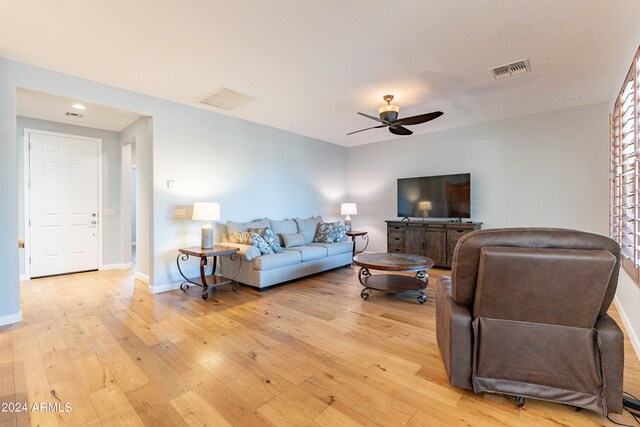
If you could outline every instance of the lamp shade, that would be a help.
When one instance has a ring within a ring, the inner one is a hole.
[[[194,204],[192,220],[196,220],[209,221],[216,220],[220,220],[220,203],[209,203],[197,202]]]
[[[356,203],[342,203],[341,206],[341,215],[355,215],[359,212],[357,212],[357,207]]]

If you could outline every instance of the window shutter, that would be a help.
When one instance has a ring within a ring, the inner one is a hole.
[[[640,140],[638,132],[639,128],[640,96],[640,77],[638,73],[640,69],[640,49],[634,58],[630,69],[620,91],[610,118],[610,236],[620,244],[622,251],[622,265],[638,285],[640,273],[640,203],[639,194]]]

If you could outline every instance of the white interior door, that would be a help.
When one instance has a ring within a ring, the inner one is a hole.
[[[46,134],[31,133],[29,139],[30,186],[31,260],[31,277],[38,277],[98,269],[98,141]]]

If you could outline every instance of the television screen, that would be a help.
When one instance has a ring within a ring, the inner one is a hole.
[[[448,218],[471,218],[470,204],[470,196],[471,178],[470,173],[462,174],[435,176],[397,179],[398,217]]]

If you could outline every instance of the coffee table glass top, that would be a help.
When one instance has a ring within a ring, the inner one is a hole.
[[[370,269],[392,271],[419,271],[428,269],[434,266],[434,262],[432,259],[418,255],[399,253],[363,253],[355,256],[354,259],[355,264]]]

